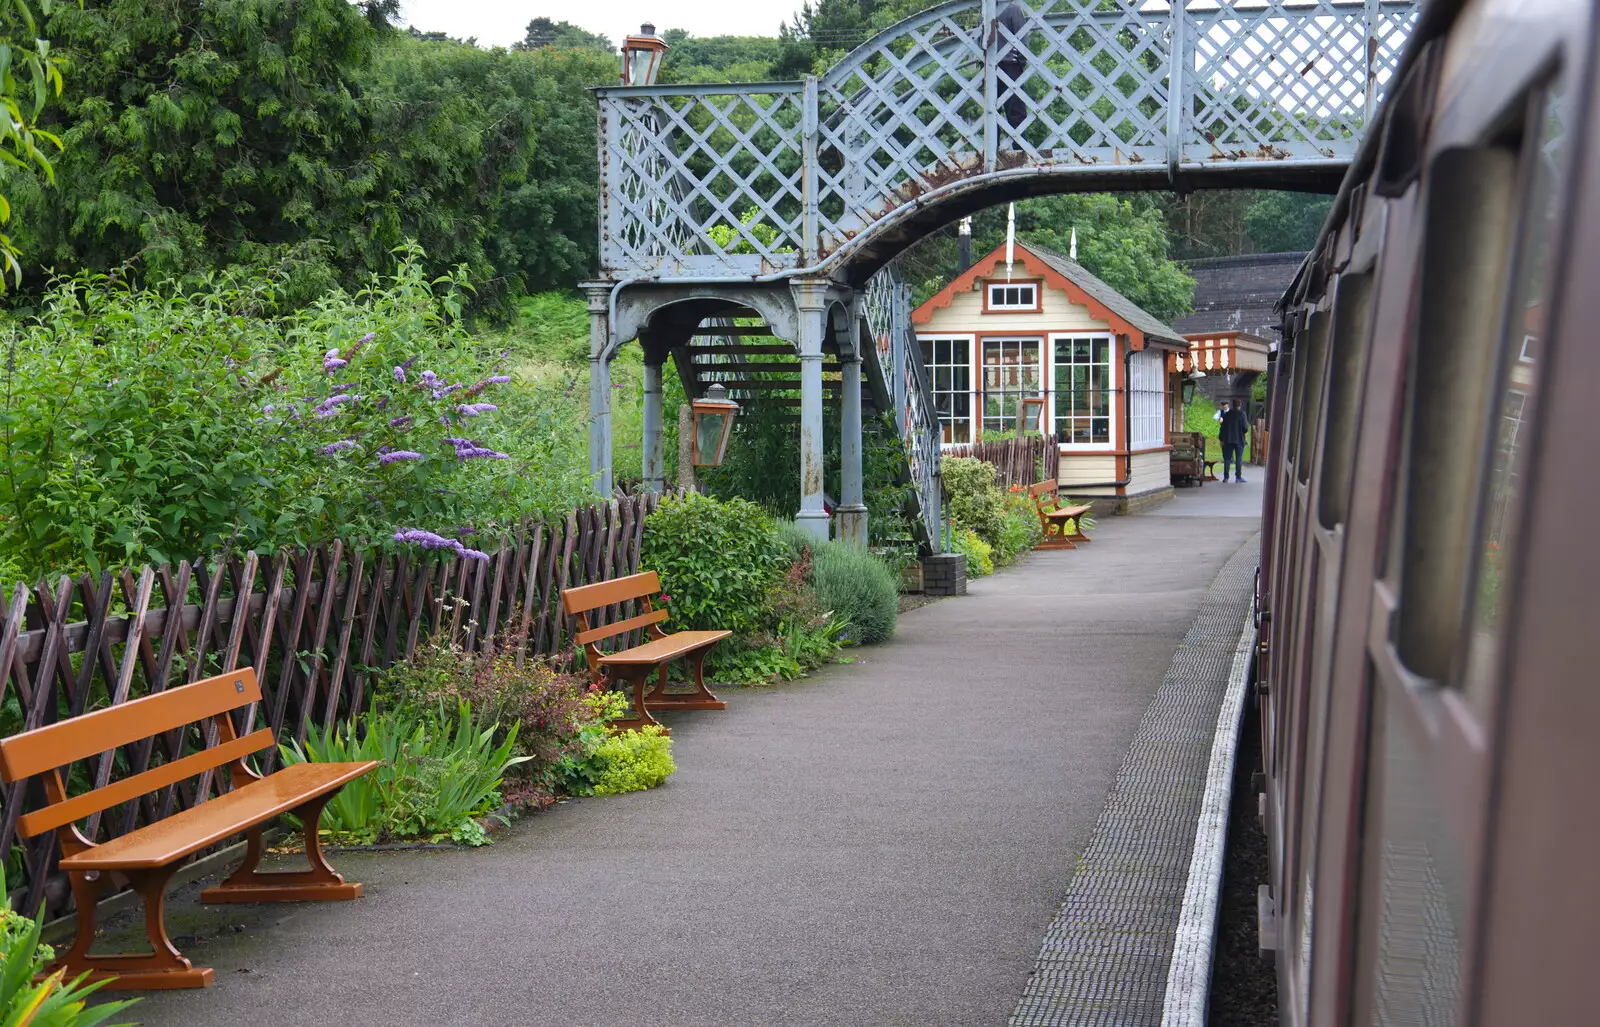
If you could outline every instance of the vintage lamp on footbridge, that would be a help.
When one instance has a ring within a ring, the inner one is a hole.
[[[655,34],[655,26],[648,23],[641,25],[640,34],[626,37],[622,49],[621,77],[623,86],[650,86],[656,84],[664,53],[668,48],[668,44]]]

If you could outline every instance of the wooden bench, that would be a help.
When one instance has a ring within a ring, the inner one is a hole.
[[[1044,539],[1037,548],[1042,549],[1077,549],[1076,543],[1092,541],[1080,530],[1079,519],[1093,508],[1088,505],[1059,506],[1059,484],[1055,481],[1046,481],[1030,486],[1026,492],[1034,503],[1044,534]]]
[[[51,969],[64,969],[68,980],[87,972],[92,980],[114,978],[117,989],[164,989],[206,986],[215,977],[212,968],[196,968],[180,954],[166,933],[163,912],[166,885],[185,858],[242,832],[249,844],[242,865],[220,885],[201,892],[207,903],[355,899],[363,892],[360,884],[347,882],[325,862],[317,834],[322,809],[340,787],[377,767],[376,763],[299,763],[262,777],[245,762],[247,756],[277,745],[273,730],[265,727],[241,738],[236,733],[230,712],[261,700],[261,692],[253,668],[245,668],[24,732],[0,741],[0,778],[9,783],[38,776],[47,805],[19,817],[18,834],[24,838],[55,831],[76,907],[77,938]],[[227,764],[229,791],[102,843],[91,840],[100,813],[200,775],[202,794],[209,791],[213,771]],[[151,953],[111,955],[89,954],[95,931],[95,905],[102,893],[118,889],[126,881],[142,898]],[[117,748],[199,724],[203,748],[114,782],[109,780]],[[263,851],[262,826],[284,813],[294,814],[303,826],[310,870],[263,872],[257,870]],[[91,790],[69,797],[62,768],[101,755]],[[89,819],[89,836],[79,830],[77,821]]]
[[[704,686],[703,662],[712,647],[732,634],[726,630],[700,630],[666,633],[660,626],[669,616],[668,609],[656,609],[652,599],[661,593],[659,575],[652,571],[562,591],[561,599],[566,613],[577,620],[579,629],[574,640],[584,648],[593,682],[602,687],[620,686],[625,693],[631,691],[634,715],[612,723],[619,730],[658,724],[650,711],[725,709],[727,705]],[[692,667],[693,691],[686,693],[667,692],[667,664],[682,659]],[[645,628],[650,640],[608,655],[600,650],[596,643]],[[609,615],[621,614],[621,604],[636,600],[642,603],[644,613],[602,624],[597,621]],[[647,695],[644,687],[653,673],[657,678],[655,686]]]

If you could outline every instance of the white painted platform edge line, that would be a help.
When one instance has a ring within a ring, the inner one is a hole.
[[[1212,964],[1238,738],[1247,693],[1249,668],[1255,637],[1254,618],[1247,616],[1235,653],[1227,689],[1220,708],[1183,904],[1175,936],[1164,1000],[1162,1027],[1204,1027],[1206,1022]]]

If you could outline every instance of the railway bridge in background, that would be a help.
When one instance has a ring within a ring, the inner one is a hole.
[[[798,406],[801,500],[796,522],[826,538],[830,524],[823,497],[824,392],[838,394],[841,433],[838,537],[866,541],[861,475],[862,381],[868,405],[890,415],[905,446],[907,474],[916,487],[922,540],[935,543],[940,533],[939,426],[911,323],[909,290],[899,281],[891,260],[921,237],[975,210],[1036,195],[1095,190],[1246,188],[1334,191],[1354,155],[1418,15],[1420,0],[969,0],[949,0],[896,24],[859,47],[823,76],[792,82],[733,85],[628,85],[599,89],[601,277],[587,286],[591,316],[591,468],[602,496],[613,491],[610,363],[622,346],[638,338],[645,352],[643,479],[653,489],[664,484],[662,373],[670,358],[691,397],[720,380],[739,401]],[[660,41],[634,36],[629,44],[649,52]]]

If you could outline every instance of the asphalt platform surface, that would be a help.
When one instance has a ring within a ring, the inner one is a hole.
[[[1258,528],[1260,486],[1209,483],[1148,514],[1102,519],[1091,543],[1077,550],[1036,553],[954,597],[905,614],[895,639],[797,683],[725,692],[730,708],[673,717],[677,773],[657,791],[570,802],[520,822],[487,849],[338,854],[334,865],[367,888],[363,899],[346,903],[201,908],[190,885],[169,902],[172,929],[187,957],[218,972],[210,989],[150,994],[130,1013],[145,1025],[439,1025],[826,1027],[1003,1025],[1012,1013],[1137,726],[1219,569]]]

